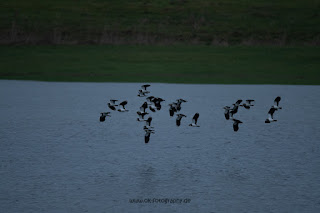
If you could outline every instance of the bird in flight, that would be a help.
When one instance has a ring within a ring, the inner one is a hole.
[[[195,113],[195,115],[193,117],[191,125],[190,123],[189,126],[195,127],[199,127],[201,126],[197,125],[197,121],[199,117],[199,113]]]

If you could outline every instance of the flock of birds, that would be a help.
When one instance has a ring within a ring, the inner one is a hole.
[[[152,118],[150,115],[146,120],[144,117],[150,113],[146,111],[148,110],[155,112],[161,110],[162,106],[161,103],[166,100],[159,97],[149,96],[150,91],[148,91],[149,84],[141,85],[141,88],[138,92],[138,97],[146,97],[146,99],[137,112],[138,117],[137,120],[139,122],[145,122],[143,129],[145,132],[145,143],[148,143],[150,139],[150,135],[155,133],[154,127],[151,126]],[[224,107],[225,111],[224,113],[226,120],[233,120],[233,129],[235,132],[239,130],[239,124],[244,123],[233,116],[238,112],[239,107],[243,107],[246,109],[250,109],[254,104],[255,100],[248,99],[242,104],[242,100],[240,99],[233,104],[233,107],[227,106]],[[172,118],[176,113],[176,126],[180,127],[182,118],[187,116],[181,113],[180,114],[182,103],[188,102],[181,98],[174,102],[169,104],[169,114]],[[111,99],[107,106],[113,111],[128,112],[128,111],[125,107],[128,103],[127,101],[123,101],[117,104],[118,100]],[[282,97],[277,96],[274,101],[274,105],[270,109],[268,113],[268,117],[265,121],[265,123],[269,123],[277,121],[273,117],[275,111],[283,108],[278,105]],[[194,127],[200,127],[197,123],[199,116],[199,112],[195,113],[189,126]],[[100,116],[100,122],[105,122],[106,117],[110,117],[111,112],[102,112]]]
[[[234,131],[238,131],[239,129],[239,124],[243,122],[233,117],[233,115],[237,113],[238,111],[239,106],[243,107],[246,109],[250,109],[250,108],[255,105],[253,104],[255,101],[256,100],[248,99],[242,104],[241,105],[242,101],[241,98],[234,103],[232,109],[230,106],[226,106],[224,107],[225,111],[224,113],[226,120],[229,120],[231,118],[233,121],[233,127]],[[279,96],[277,97],[276,97],[274,101],[274,105],[272,106],[271,107],[268,113],[268,117],[265,121],[265,123],[269,123],[277,121],[273,117],[274,112],[278,110],[283,108],[278,105],[281,99],[281,97]]]

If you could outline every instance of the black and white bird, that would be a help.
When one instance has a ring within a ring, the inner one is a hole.
[[[118,110],[120,112],[126,112],[129,110],[125,109],[125,105],[129,102],[125,101],[124,101],[119,104],[120,106]]]
[[[144,126],[149,127],[151,126],[152,118],[153,117],[149,117],[146,121],[145,119],[146,123],[146,125]]]
[[[172,118],[173,117],[175,112],[177,112],[176,108],[176,104],[175,106],[173,102],[172,104],[169,104],[170,108],[169,109],[169,114]]]
[[[149,106],[149,108],[152,112],[156,112],[157,108],[158,107],[156,107],[154,102],[151,102]]]
[[[102,112],[100,118],[100,122],[104,122],[106,117],[107,116],[111,117],[110,114],[110,112]]]
[[[161,102],[166,101],[164,99],[160,98],[154,98],[153,101],[155,106],[157,110],[160,110],[161,108]]]
[[[229,106],[225,106],[224,108],[225,110],[224,114],[227,121],[228,119],[229,121],[230,115],[230,107]]]
[[[140,112],[142,113],[147,111],[145,110],[149,107],[148,106],[147,102],[144,102],[140,108]]]
[[[241,105],[239,105],[247,109],[250,109],[251,106],[254,106],[252,103],[255,101],[251,99],[247,99],[249,100],[245,100],[247,101]]]
[[[281,109],[283,108],[279,106],[279,101],[280,103],[281,97],[279,96],[275,98],[274,102],[274,106],[272,106],[276,109],[275,110]]]
[[[177,114],[176,123],[177,126],[180,126],[181,122],[181,120],[184,116],[185,117],[187,116],[183,114]]]
[[[153,101],[155,97],[154,96],[150,96],[146,98],[148,106],[150,109],[151,111],[155,112],[156,108],[154,105],[154,102]],[[150,108],[151,105],[153,107]]]
[[[114,99],[110,100],[109,104],[108,102],[108,107],[112,110],[116,110],[116,106],[119,106],[115,104],[117,103],[116,102],[119,100],[112,100]]]
[[[186,100],[179,98],[181,99],[177,99],[176,108],[177,111],[180,111],[181,110],[181,106],[182,102],[188,102]]]
[[[146,99],[149,105],[150,104],[151,104],[153,100],[155,97],[153,96],[148,96]]]
[[[150,113],[145,112],[142,112],[138,111],[137,113],[139,116],[139,118],[137,118],[137,121],[141,121],[139,122],[145,121],[144,116]]]
[[[232,119],[234,117],[232,116],[238,112],[238,110],[239,106],[242,101],[240,98],[239,100],[237,100],[235,104],[233,104],[234,107],[229,111],[231,116]]]
[[[147,94],[151,92],[146,89],[151,86],[148,84],[143,85],[141,86],[142,90],[141,92],[145,94]]]
[[[145,143],[148,143],[149,142],[151,133],[154,134],[154,131],[150,129],[145,129]]]
[[[138,95],[137,96],[141,97],[145,97],[147,93],[146,90],[144,93],[144,91],[140,89],[138,92]]]
[[[195,113],[195,115],[193,117],[191,125],[190,123],[189,126],[195,127],[199,127],[201,126],[197,125],[197,121],[199,117],[199,113]]]
[[[238,100],[237,100],[235,104],[238,105],[243,101],[240,99]]]
[[[234,107],[233,108],[229,110],[229,113],[231,117],[232,118],[234,117],[232,116],[238,112],[238,109],[239,105],[233,104]]]
[[[273,106],[272,106],[269,111],[268,113],[268,117],[265,121],[265,123],[269,123],[277,121],[278,120],[273,119],[273,115],[274,113],[277,109]]]
[[[236,119],[233,119],[234,123],[233,124],[233,129],[234,131],[238,131],[239,129],[239,124],[244,122],[241,121]]]
[[[154,127],[150,126],[144,126],[143,130],[150,130],[154,131]]]

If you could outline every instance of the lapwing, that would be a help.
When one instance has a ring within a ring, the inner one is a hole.
[[[277,109],[273,106],[272,106],[269,111],[268,113],[268,117],[265,121],[265,123],[269,123],[277,121],[278,120],[273,119],[273,115],[274,113]]]
[[[225,106],[224,108],[225,110],[224,114],[227,121],[228,119],[229,121],[230,115],[230,107],[229,106]]]
[[[145,129],[145,143],[148,143],[149,142],[151,133],[154,134],[154,131],[149,129]]]
[[[244,123],[242,121],[235,119],[233,119],[234,123],[233,122],[233,127],[234,131],[238,131],[239,129],[239,123]]]
[[[151,126],[152,117],[150,117],[146,120],[144,121],[146,121],[146,125],[144,126],[149,127]]]
[[[155,97],[153,96],[148,96],[146,99],[148,103],[148,105],[153,104],[153,102],[152,102]]]
[[[126,101],[121,102],[119,105],[122,107],[119,107],[118,111],[121,112],[126,112],[129,110],[125,109],[125,105],[129,102]]]
[[[169,104],[170,108],[169,109],[169,114],[172,118],[173,117],[175,112],[177,112],[176,108],[174,107],[177,106],[173,104]]]
[[[138,95],[137,96],[141,97],[145,97],[147,93],[146,92],[142,92],[144,91],[140,89],[138,92]]]
[[[143,91],[141,92],[146,94],[151,92],[146,89],[151,86],[148,84],[144,85],[141,86],[142,90]]]
[[[191,125],[190,123],[189,126],[195,127],[199,127],[201,126],[197,125],[197,121],[199,117],[199,113],[195,113],[195,115],[193,117]]]
[[[156,107],[154,102],[151,102],[150,106],[149,104],[149,108],[152,112],[156,112],[157,108],[158,107]]]
[[[100,122],[104,122],[106,117],[107,116],[111,117],[110,114],[110,112],[102,112],[100,118]]]
[[[186,100],[179,98],[181,99],[177,99],[176,110],[179,111],[181,110],[181,106],[182,102],[188,102]]]
[[[279,96],[275,98],[274,102],[274,106],[272,106],[276,109],[275,110],[281,109],[283,108],[279,106],[279,101],[280,103],[281,97]]]
[[[160,110],[161,108],[161,102],[166,101],[164,99],[160,98],[155,98],[153,101],[157,110]]]
[[[186,117],[186,115],[182,114],[177,114],[176,123],[177,126],[180,126],[182,117]]]
[[[247,101],[241,105],[239,105],[247,109],[250,109],[251,106],[255,106],[251,103],[255,101],[251,99],[247,99],[249,100],[245,100]]]
[[[116,110],[116,106],[119,106],[114,103],[117,103],[115,102],[119,100],[113,100],[114,99],[110,100],[109,104],[108,102],[108,107],[112,110]]]
[[[233,104],[234,107],[229,111],[231,116],[232,119],[234,117],[232,116],[238,112],[238,108],[240,104],[242,101],[240,98],[239,100],[237,100],[235,104]]]
[[[142,122],[145,121],[144,116],[150,113],[145,112],[142,112],[138,111],[137,113],[139,116],[139,118],[137,118],[137,122],[138,121]]]
[[[141,113],[146,112],[146,110],[148,107],[148,106],[147,102],[144,102],[140,108],[140,112],[143,112]]]

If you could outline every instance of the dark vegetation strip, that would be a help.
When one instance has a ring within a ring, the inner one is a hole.
[[[31,0],[14,0],[12,1],[1,1],[0,6],[0,43],[7,44],[175,44],[179,43],[217,45],[225,46],[238,44],[247,45],[275,45],[279,46],[290,45],[320,45],[320,0],[260,0],[256,1],[242,0],[121,0],[59,0],[53,1]]]
[[[320,85],[320,47],[247,47],[243,46],[221,47],[174,45],[176,46],[163,46],[97,45],[83,46],[0,46],[0,79],[38,80],[45,81],[72,81],[95,82],[156,82],[179,83],[256,84],[295,84]]]

